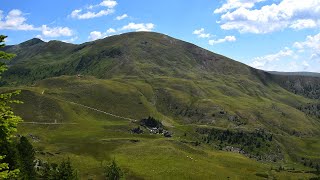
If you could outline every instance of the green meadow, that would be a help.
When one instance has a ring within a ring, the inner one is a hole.
[[[290,118],[282,119],[289,125],[284,127],[270,127],[270,131],[274,132],[276,141],[282,148],[285,159],[274,162],[256,160],[235,152],[226,152],[204,142],[196,146],[191,142],[202,141],[195,129],[200,127],[229,129],[238,128],[249,130],[260,127],[269,128],[267,123],[246,119],[246,125],[239,126],[222,118],[214,122],[195,122],[191,124],[183,122],[183,116],[161,105],[166,102],[166,98],[156,106],[153,102],[156,86],[163,86],[162,83],[173,84],[177,87],[166,86],[172,90],[167,92],[178,104],[187,106],[191,102],[198,105],[190,105],[193,107],[206,109],[216,103],[232,113],[231,109],[237,109],[238,113],[252,113],[275,104],[287,114],[292,113],[298,118],[305,115],[286,105],[265,99],[259,99],[261,106],[256,106],[257,102],[256,98],[248,96],[232,97],[224,96],[222,91],[216,90],[212,92],[212,96],[204,97],[212,89],[205,83],[166,78],[158,80],[159,84],[155,85],[132,79],[125,79],[103,80],[90,77],[65,76],[41,81],[33,87],[19,87],[23,92],[16,98],[26,102],[21,105],[15,105],[15,112],[25,118],[25,122],[38,122],[39,124],[31,124],[21,123],[18,128],[19,134],[37,137],[32,141],[37,151],[37,157],[45,161],[54,162],[69,157],[83,179],[103,179],[103,166],[114,158],[123,170],[128,179],[228,179],[262,179],[266,178],[285,179],[308,179],[316,175],[308,172],[313,170],[296,161],[294,157],[307,157],[311,159],[318,159],[320,150],[319,138],[310,138],[296,137],[289,135],[287,129],[294,129],[310,133],[318,132],[314,126],[299,126],[289,123]],[[79,105],[74,102],[111,113],[120,116],[139,120],[148,116],[153,116],[160,120],[174,134],[171,139],[158,134],[150,134],[147,130],[142,134],[133,134],[130,130],[138,126],[137,122],[111,116]],[[181,93],[182,97],[174,95],[180,90],[194,90],[203,93],[203,97],[194,97]],[[262,117],[280,116],[278,110],[263,113]],[[293,98],[299,98],[294,95],[286,93]],[[299,97],[301,102],[307,101],[306,99]],[[278,172],[280,166],[286,169]],[[61,124],[41,124],[42,123],[63,123]],[[268,123],[284,123],[271,121]],[[175,83],[168,83],[168,81],[175,81]],[[195,120],[190,118],[190,122]]]

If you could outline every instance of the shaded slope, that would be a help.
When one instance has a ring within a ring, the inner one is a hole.
[[[272,77],[273,81],[277,83],[282,87],[293,93],[297,94],[313,99],[319,99],[320,97],[320,77],[305,76],[291,75],[272,75]]]

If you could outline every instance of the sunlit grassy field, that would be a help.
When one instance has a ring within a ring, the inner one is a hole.
[[[32,124],[20,123],[18,134],[28,136],[33,143],[37,152],[36,157],[49,162],[56,162],[69,157],[82,179],[103,179],[103,167],[114,158],[124,172],[127,179],[270,179],[308,179],[317,175],[308,172],[313,169],[304,166],[294,159],[304,157],[311,159],[319,159],[320,154],[319,129],[319,121],[295,109],[290,103],[305,103],[313,101],[290,93],[276,86],[266,90],[262,89],[251,92],[249,87],[240,91],[233,87],[238,85],[230,79],[228,87],[220,87],[219,79],[215,82],[197,81],[173,78],[161,77],[155,79],[141,80],[133,78],[117,78],[106,80],[97,79],[93,77],[64,76],[40,81],[33,86],[23,86],[13,89],[21,89],[23,93],[15,98],[26,102],[21,105],[14,105],[15,112],[23,117],[26,122],[36,122],[40,124]],[[258,161],[238,153],[219,150],[208,144],[202,142],[197,146],[187,142],[202,141],[195,131],[197,127],[252,130],[256,128],[263,128],[273,133],[276,141],[280,146],[285,158],[276,162],[264,161]],[[77,103],[119,116],[139,120],[148,116],[152,116],[162,121],[166,128],[174,133],[172,138],[166,138],[158,134],[151,134],[147,131],[140,135],[131,133],[131,129],[139,126],[137,122],[108,115],[74,103]],[[216,117],[214,122],[209,118],[216,106],[230,114],[241,114],[245,122],[245,125],[237,125],[223,117]],[[201,122],[196,114],[189,116],[182,113],[187,107],[190,113],[194,109],[205,114],[201,119],[209,119]],[[304,137],[297,137],[289,134],[294,130],[304,133]],[[277,171],[280,166],[285,168],[281,171]],[[251,87],[258,87],[252,81]],[[4,92],[13,88],[3,88]],[[60,124],[41,124],[45,123],[62,123]],[[30,134],[37,138],[32,140]],[[290,102],[282,101],[291,98]]]

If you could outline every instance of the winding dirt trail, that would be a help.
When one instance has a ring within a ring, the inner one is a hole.
[[[32,124],[47,125],[75,125],[79,123],[55,123],[41,122],[21,122],[18,124]]]
[[[54,97],[51,96],[51,98],[61,101],[67,102],[67,103],[83,107],[94,111],[108,115],[114,117],[121,119],[129,120],[129,121],[133,122],[137,122],[138,120],[130,118],[117,115],[107,112],[106,112],[102,110],[97,109],[89,106],[74,102],[65,100],[63,99],[61,99]]]
[[[64,101],[68,103],[80,106],[91,110],[105,114],[111,116],[118,118],[127,120],[135,122],[139,121],[138,120],[130,118],[117,115],[107,112],[91,107],[81,104],[70,101],[62,100],[60,101]]]
[[[114,117],[121,119],[128,120],[132,122],[137,122],[138,120],[130,118],[117,115],[94,108],[89,106],[74,102],[61,99],[54,97],[51,96],[50,98],[55,99],[59,101],[63,101],[67,103],[79,106],[85,108],[101,113]],[[20,124],[35,124],[52,125],[69,125],[67,124],[74,125],[79,123],[61,123],[55,122],[51,123],[45,122],[20,122]],[[44,91],[43,90],[41,94],[44,95]]]
[[[107,112],[101,110],[88,106],[78,103],[61,99],[54,97],[50,97],[52,98],[61,101],[67,102],[67,103],[79,106],[101,113],[114,117],[121,119],[129,120],[129,121],[133,122],[137,122],[138,120],[130,118],[117,115]],[[31,124],[48,125],[74,125],[79,123],[61,123],[53,122],[55,123],[41,122],[21,122],[21,124]]]

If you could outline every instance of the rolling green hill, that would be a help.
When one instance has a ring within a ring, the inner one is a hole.
[[[70,44],[57,41],[44,42],[38,39],[33,39],[18,45],[8,46],[4,50],[18,55],[8,64],[11,68],[3,75],[1,91],[8,91],[21,88],[22,94],[15,98],[26,102],[22,105],[15,105],[14,110],[26,121],[19,125],[19,133],[27,135],[32,139],[37,150],[37,157],[43,160],[58,161],[65,157],[71,158],[83,179],[103,179],[103,162],[115,158],[123,169],[128,179],[225,179],[257,179],[261,178],[292,179],[308,179],[316,176],[315,170],[320,164],[320,86],[320,78],[307,76],[273,74],[252,68],[236,61],[162,34],[145,32],[128,33],[78,45]],[[142,126],[138,121],[150,116],[160,120],[165,130],[171,133],[172,137],[151,133],[150,127]],[[142,134],[133,133],[135,128],[141,126]]]

